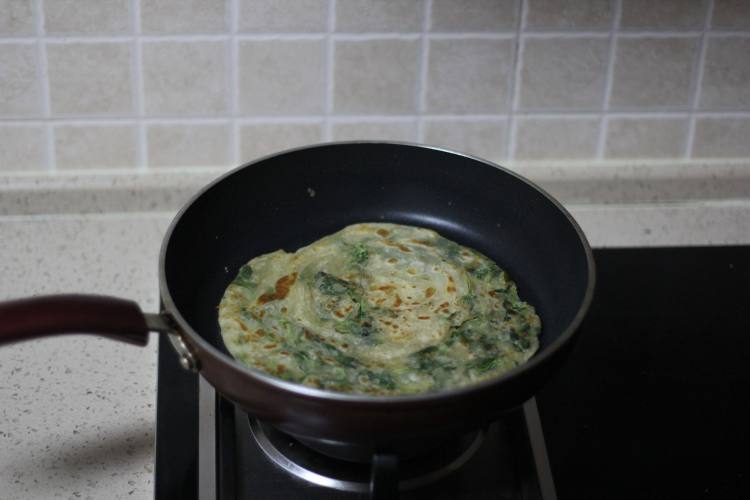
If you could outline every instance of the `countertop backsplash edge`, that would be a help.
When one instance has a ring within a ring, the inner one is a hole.
[[[723,200],[750,200],[750,158],[732,160],[710,161],[538,162],[503,163],[505,166],[537,183],[565,204],[644,204]],[[225,168],[206,167],[198,169],[183,168],[137,171],[132,170],[59,172],[0,175],[0,216],[16,215],[77,214],[120,212],[159,212],[177,210],[196,192],[217,177],[229,170]]]

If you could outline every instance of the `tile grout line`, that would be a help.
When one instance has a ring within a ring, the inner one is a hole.
[[[333,106],[335,86],[334,78],[335,72],[335,48],[333,35],[335,30],[336,20],[336,4],[337,0],[327,0],[328,11],[325,40],[324,87],[325,91],[324,98],[323,141],[332,141],[332,124],[331,119],[333,112]]]
[[[140,20],[140,0],[131,0],[131,18],[133,34],[132,38],[133,58],[133,72],[132,76],[133,86],[133,100],[135,111],[135,121],[137,133],[137,162],[136,169],[140,171],[148,171],[148,142],[145,125],[143,119],[145,113],[144,94],[144,88],[142,46],[140,38],[141,31]]]
[[[683,158],[687,159],[691,158],[695,139],[695,133],[698,107],[700,102],[705,66],[705,62],[708,43],[708,34],[711,25],[714,7],[714,0],[707,0],[707,11],[704,25],[704,29],[700,41],[700,47],[695,70],[696,72],[693,84],[693,93],[691,97],[691,110],[689,116],[688,128]]]
[[[417,91],[417,142],[421,143],[425,143],[425,119],[427,84],[429,57],[429,42],[427,37],[431,24],[432,0],[425,0],[423,11],[422,30],[422,35],[420,41],[421,48],[418,86]]]
[[[48,43],[56,44],[77,43],[121,43],[129,41],[133,36],[127,35],[98,35],[72,34],[63,36],[57,35],[44,37]],[[334,40],[359,41],[390,39],[417,40],[424,34],[420,31],[403,33],[383,32],[345,33],[332,33]],[[140,36],[142,42],[184,42],[223,41],[229,39],[229,34],[184,34],[183,35],[165,34],[150,34]],[[310,32],[308,33],[285,33],[265,34],[237,33],[235,37],[239,40],[260,41],[289,40],[318,40],[326,38],[328,32]],[[478,32],[452,33],[446,32],[429,32],[424,35],[429,39],[446,40],[473,39],[489,39],[493,40],[512,39],[516,37],[515,32],[502,32],[498,33]],[[521,36],[527,38],[560,38],[564,39],[587,38],[608,38],[611,33],[604,31],[523,31]],[[686,38],[702,36],[704,31],[618,31],[618,37],[627,39],[648,38]],[[750,32],[746,30],[709,30],[707,34],[712,37],[721,38],[739,37],[744,38],[750,37]],[[7,44],[34,43],[37,37],[31,34],[30,36],[13,36],[0,38],[0,45]]]
[[[519,7],[516,29],[514,52],[514,56],[512,64],[512,78],[510,78],[510,87],[509,92],[510,108],[507,114],[505,135],[506,149],[505,159],[512,162],[515,158],[517,130],[517,116],[520,105],[520,89],[523,57],[525,48],[525,41],[522,35],[524,30],[528,13],[528,7],[527,0],[520,0],[517,4]]]
[[[51,116],[51,101],[46,44],[44,40],[44,23],[43,0],[36,0],[34,3],[35,19],[35,36],[38,61],[37,66],[37,74],[42,112],[42,124],[45,142],[45,157],[47,170],[53,172],[57,170],[56,160],[55,131],[50,120]]]
[[[139,118],[133,117],[103,116],[67,116],[24,118],[10,118],[0,120],[0,127],[15,126],[42,126],[48,123],[53,126],[66,125],[111,125],[136,124]],[[227,123],[227,117],[217,116],[173,116],[144,116],[140,121],[145,124],[176,125],[214,125]],[[326,118],[322,115],[274,115],[260,116],[237,116],[237,120],[239,124],[290,123],[319,123]],[[552,120],[582,118],[595,118],[601,116],[601,111],[567,111],[563,112],[537,111],[515,111],[514,116],[524,118],[533,118],[541,120]],[[384,123],[396,123],[415,122],[419,117],[413,114],[395,115],[352,115],[330,116],[331,122],[338,123],[361,121],[370,121]],[[653,112],[643,111],[611,111],[606,114],[610,118],[637,118],[642,119],[689,118],[691,114],[690,110]],[[427,120],[465,122],[470,121],[487,121],[504,120],[508,118],[508,113],[486,114],[468,114],[456,115],[427,113],[422,116]],[[694,111],[694,116],[701,118],[750,118],[750,111],[726,111]]]
[[[620,26],[622,11],[622,0],[615,0],[614,7],[613,18],[611,28],[610,42],[607,65],[607,71],[605,79],[605,88],[602,109],[600,115],[599,132],[597,140],[597,148],[595,158],[601,160],[605,157],[606,138],[608,130],[612,92],[614,81],[614,70],[618,44],[618,31]]]
[[[244,161],[241,158],[239,123],[238,118],[240,114],[239,107],[239,46],[237,38],[239,17],[239,10],[238,0],[230,0],[227,15],[227,21],[230,33],[228,45],[228,53],[227,80],[230,114],[230,134],[228,144],[228,160],[233,165],[238,165]]]

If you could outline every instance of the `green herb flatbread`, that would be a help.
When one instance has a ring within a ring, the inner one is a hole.
[[[280,250],[251,259],[228,287],[219,306],[219,321],[225,345],[234,357],[249,366],[283,379],[333,391],[382,395],[411,394],[453,388],[497,376],[528,360],[538,348],[541,322],[533,307],[519,298],[516,286],[505,271],[479,252],[457,244],[428,229],[395,224],[365,223],[349,226],[291,254]]]

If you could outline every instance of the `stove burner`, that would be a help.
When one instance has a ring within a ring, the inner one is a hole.
[[[373,488],[370,497],[409,500],[491,500],[517,498],[528,500],[553,500],[557,498],[546,452],[542,427],[534,398],[491,424],[480,433],[468,436],[451,451],[438,446],[429,449],[428,455],[443,455],[442,463],[423,463],[421,470],[411,464],[421,462],[401,455],[402,463],[394,472],[392,455],[376,455],[371,471],[369,463],[350,462],[357,458],[348,450],[324,447],[327,454],[345,455],[346,460],[338,460],[315,453],[299,442],[268,426],[250,420],[249,415],[215,392],[212,386],[201,377],[182,370],[166,336],[159,339],[159,388],[168,387],[168,391],[158,391],[155,499],[208,500],[277,500],[281,499],[336,500],[367,498],[368,477],[371,472]],[[308,457],[308,462],[296,457],[295,452]],[[333,469],[342,465],[340,472]]]
[[[287,472],[310,483],[349,492],[364,493],[370,491],[371,464],[351,462],[327,456],[311,449],[271,426],[252,418],[248,418],[251,432],[260,448],[270,460]],[[448,475],[466,463],[480,447],[484,439],[485,431],[478,431],[433,450],[429,455],[405,460],[398,464],[400,480],[398,486],[400,490],[410,490],[429,484]]]

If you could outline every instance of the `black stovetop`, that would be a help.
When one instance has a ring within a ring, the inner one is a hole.
[[[746,451],[750,443],[747,429],[750,413],[750,317],[750,246],[595,250],[598,284],[594,302],[580,332],[576,346],[563,368],[536,397],[558,499],[609,498],[747,498],[750,493],[750,475]],[[198,486],[198,378],[181,370],[165,337],[160,340],[157,415],[156,498],[197,499]],[[218,412],[217,429],[237,429],[242,417],[229,409]],[[229,474],[225,462],[238,451],[226,449],[217,456],[219,476]],[[266,474],[269,485],[277,480]]]

